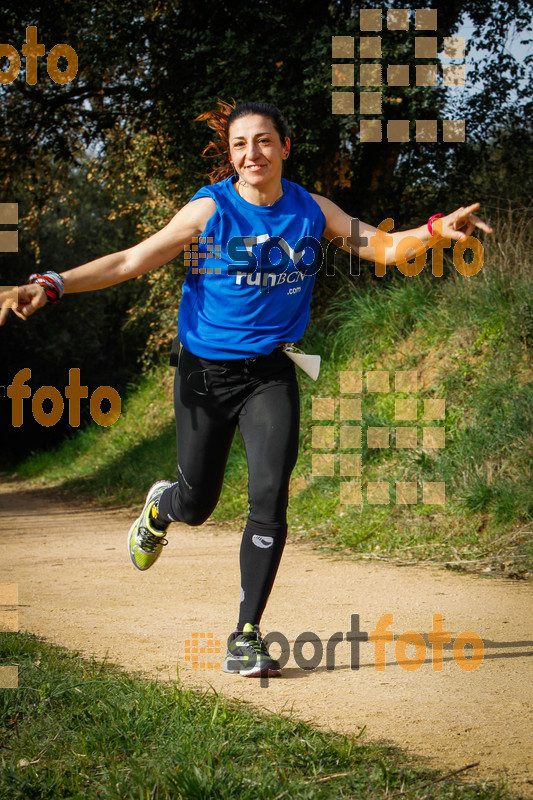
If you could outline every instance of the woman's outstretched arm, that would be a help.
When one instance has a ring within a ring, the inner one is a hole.
[[[314,193],[312,196],[320,206],[326,218],[326,228],[323,236],[330,240],[340,236],[345,241],[341,248],[349,252],[354,252],[361,257],[372,262],[393,265],[397,263],[396,254],[398,246],[403,240],[406,245],[408,239],[413,256],[424,252],[440,239],[452,239],[459,240],[471,234],[476,227],[487,233],[492,233],[492,228],[473,213],[481,206],[478,202],[458,209],[433,221],[433,235],[430,234],[427,224],[405,231],[390,232],[394,226],[393,220],[384,220],[377,228],[361,221],[354,225],[354,220],[329,199]]]
[[[130,248],[104,256],[62,273],[65,294],[102,289],[125,281],[162,266],[176,257],[193,238],[201,234],[209,217],[214,213],[217,204],[210,198],[200,198],[185,205],[166,226],[148,238]],[[32,283],[13,288],[11,297],[3,301],[0,311],[0,325],[4,324],[10,309],[23,321],[48,302],[45,291],[39,284]]]

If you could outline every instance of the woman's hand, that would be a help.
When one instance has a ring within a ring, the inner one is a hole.
[[[475,203],[467,207],[462,207],[447,215],[434,220],[432,224],[434,232],[443,238],[448,238],[459,240],[471,235],[476,227],[489,234],[494,230],[486,223],[472,213],[480,207],[480,203]]]
[[[33,283],[18,287],[14,287],[8,292],[6,297],[1,298],[0,317],[0,326],[4,324],[11,309],[20,319],[25,320],[39,308],[43,307],[47,302],[47,297],[44,288],[39,284]]]

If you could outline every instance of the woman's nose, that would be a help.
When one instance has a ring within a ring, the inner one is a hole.
[[[253,160],[257,155],[259,151],[259,149],[257,145],[257,143],[252,140],[252,141],[248,143],[246,151],[246,155],[249,160]]]

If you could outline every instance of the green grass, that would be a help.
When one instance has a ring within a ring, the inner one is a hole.
[[[453,270],[445,281],[426,274],[410,280],[396,274],[386,282],[343,295],[329,309],[335,378],[342,369],[388,370],[392,385],[395,371],[415,369],[425,381],[416,398],[444,398],[446,402],[446,448],[428,449],[420,446],[423,427],[443,424],[423,421],[420,401],[417,422],[419,446],[415,449],[394,448],[394,398],[414,395],[368,393],[363,385],[363,481],[390,481],[392,502],[387,506],[340,506],[330,478],[309,480],[303,495],[294,499],[291,512],[305,539],[304,529],[322,546],[363,555],[410,561],[438,560],[452,566],[475,567],[519,577],[532,570],[533,558],[531,523],[533,513],[533,373],[530,362],[533,345],[533,285],[531,263],[531,233],[515,218],[498,221],[496,239],[487,246],[483,271],[468,280]],[[419,486],[416,506],[399,507],[394,504],[394,482],[426,480],[446,482],[446,505],[423,505]],[[390,426],[391,448],[368,451],[364,434],[366,426]],[[338,380],[327,374],[315,394],[339,396]],[[306,428],[300,469],[311,472],[311,432]],[[311,417],[309,402],[304,404],[307,425]],[[338,412],[334,422],[337,436],[340,423]]]
[[[400,749],[383,744],[365,744],[362,739],[318,731],[296,719],[263,713],[244,703],[224,699],[212,689],[197,693],[174,683],[162,683],[125,674],[114,666],[81,659],[78,654],[54,647],[29,634],[1,633],[0,638],[0,664],[19,665],[19,689],[0,689],[0,797],[12,800],[100,799],[169,800],[214,798],[248,800],[292,798],[390,798],[400,793],[407,798],[502,800],[510,796],[502,783],[466,784],[458,777],[416,766]]]
[[[483,569],[521,578],[533,570],[533,542],[530,531],[533,512],[533,375],[531,364],[533,329],[532,233],[527,221],[513,216],[496,221],[494,239],[487,244],[483,270],[468,279],[447,264],[445,278],[433,278],[428,269],[413,279],[394,272],[383,279],[344,290],[309,330],[301,347],[324,356],[321,375],[316,384],[301,373],[302,417],[299,461],[295,469],[289,515],[291,533],[314,541],[317,545],[366,558],[375,557],[409,561],[438,561],[452,567]],[[104,501],[142,503],[148,486],[159,477],[175,477],[175,443],[172,410],[171,370],[163,365],[146,374],[124,400],[122,417],[110,429],[88,428],[53,452],[33,455],[17,469],[21,477],[61,484],[66,491],[86,492]],[[340,399],[339,376],[340,370],[389,371],[391,393],[368,392],[363,383],[363,503],[359,506],[340,504],[339,402],[332,422],[312,420],[312,395]],[[247,513],[247,475],[244,449],[238,433],[230,454],[222,496],[213,518],[241,524]],[[312,426],[334,424],[336,438],[336,478],[312,477]],[[394,399],[418,397],[418,420],[400,425],[417,425],[418,447],[409,449],[395,447]],[[422,382],[417,394],[394,393],[394,372],[416,369]],[[422,411],[425,398],[443,398],[447,402],[445,423],[424,420]],[[391,488],[389,505],[367,503],[367,481],[389,481]],[[422,447],[423,427],[445,424],[446,448],[432,449]],[[395,504],[395,481],[417,482],[417,505],[401,506]],[[446,483],[445,505],[422,503],[422,481]],[[367,448],[366,426],[391,428],[390,446],[385,449]]]

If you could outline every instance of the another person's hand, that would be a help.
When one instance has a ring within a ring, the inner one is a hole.
[[[467,207],[462,207],[449,214],[437,219],[433,220],[433,230],[441,237],[459,240],[471,235],[476,227],[488,234],[492,233],[493,229],[486,223],[473,213],[480,207],[480,203],[475,203]]]
[[[44,288],[39,284],[33,283],[22,286],[14,287],[9,291],[5,293],[5,296],[0,296],[1,305],[0,308],[0,326],[4,324],[11,309],[20,319],[25,320],[39,308],[47,304],[47,297]]]

